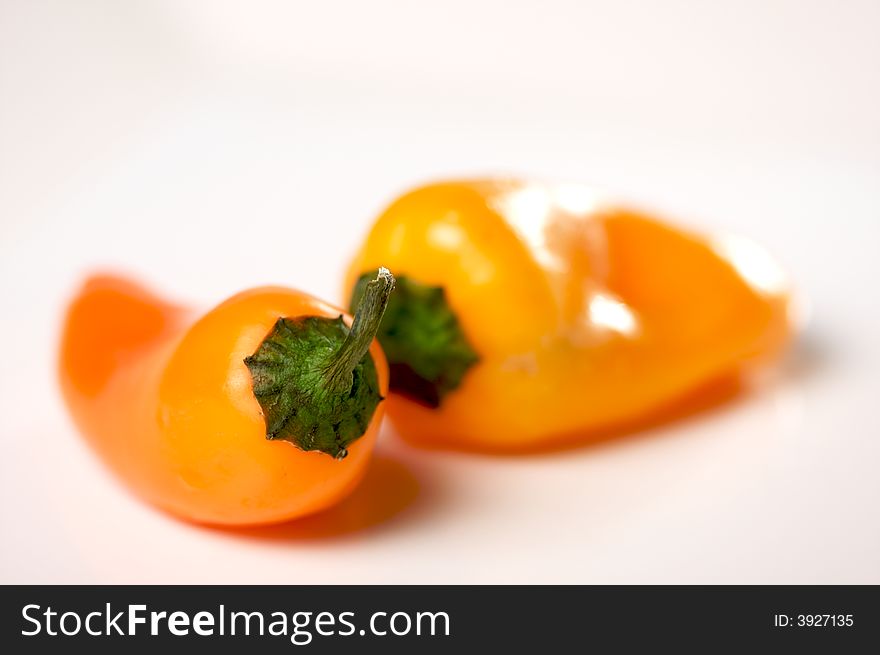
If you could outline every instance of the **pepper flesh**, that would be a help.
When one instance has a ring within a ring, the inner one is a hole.
[[[317,451],[304,452],[289,442],[268,440],[262,410],[253,393],[251,375],[245,363],[281,317],[319,316],[335,319],[344,312],[302,292],[279,287],[253,289],[234,296],[199,318],[192,312],[159,299],[135,283],[113,276],[97,276],[88,281],[70,305],[64,325],[60,357],[60,382],[65,399],[77,425],[104,462],[140,496],[176,516],[197,522],[231,525],[254,525],[288,520],[327,508],[351,492],[365,473],[385,404],[378,405],[365,433],[348,447],[346,457],[341,461]],[[375,340],[370,348],[382,396],[387,393],[387,364]]]
[[[470,449],[508,451],[556,446],[597,436],[659,417],[696,391],[721,381],[735,379],[779,354],[792,334],[788,283],[775,262],[751,242],[730,238],[707,239],[666,225],[643,214],[610,203],[589,187],[504,180],[476,180],[435,184],[417,189],[396,200],[377,220],[349,270],[345,287],[349,295],[359,276],[384,261],[400,278],[440,287],[478,359],[435,408],[393,392],[388,403],[389,416],[402,437],[420,444]]]

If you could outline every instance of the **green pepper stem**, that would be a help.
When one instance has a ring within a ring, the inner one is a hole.
[[[332,391],[341,392],[350,389],[353,381],[352,374],[356,366],[367,353],[379,327],[391,293],[395,285],[395,278],[386,267],[380,267],[376,278],[367,284],[364,292],[355,310],[353,323],[348,335],[333,357],[326,369],[326,378],[328,386]]]

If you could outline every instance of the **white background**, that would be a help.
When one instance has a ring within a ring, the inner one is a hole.
[[[582,1],[304,2],[0,2],[0,526],[0,582],[465,582],[880,583],[880,303],[880,3],[868,1],[610,2]],[[497,458],[418,451],[385,429],[377,461],[358,495],[330,514],[277,528],[227,533],[178,523],[133,500],[102,469],[73,429],[58,396],[53,367],[62,305],[89,270],[128,270],[164,293],[206,308],[248,285],[280,282],[339,300],[342,270],[374,215],[402,189],[435,177],[504,172],[585,181],[698,226],[739,230],[765,243],[789,268],[812,308],[812,321],[791,356],[758,393],[697,417],[603,445],[538,456]]]

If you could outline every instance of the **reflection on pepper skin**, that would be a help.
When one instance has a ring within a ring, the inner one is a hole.
[[[781,269],[759,246],[740,238],[706,238],[667,225],[641,213],[613,204],[588,186],[533,183],[513,180],[472,180],[428,185],[401,196],[379,217],[349,269],[346,292],[350,295],[359,277],[379,265],[390,266],[403,281],[441,290],[462,340],[474,351],[463,375],[446,376],[433,395],[422,393],[435,382],[427,372],[412,386],[413,375],[395,378],[395,370],[416,371],[427,361],[443,362],[443,346],[453,338],[443,334],[425,342],[435,351],[413,354],[413,344],[397,343],[405,333],[420,334],[412,325],[384,323],[379,336],[392,368],[392,393],[387,410],[398,431],[410,441],[429,445],[488,450],[530,449],[583,440],[619,425],[641,424],[713,381],[737,376],[778,355],[792,335],[789,284]],[[415,322],[413,308],[401,307],[394,313]]]

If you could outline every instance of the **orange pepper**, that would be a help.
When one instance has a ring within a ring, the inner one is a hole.
[[[638,212],[612,204],[588,187],[568,184],[542,184],[509,180],[475,180],[428,185],[401,196],[379,217],[347,272],[346,295],[358,297],[366,272],[383,262],[395,270],[398,285],[378,334],[392,371],[388,416],[405,439],[422,444],[484,450],[534,449],[579,441],[660,416],[681,399],[715,381],[737,377],[779,353],[791,335],[788,285],[778,266],[756,245],[738,238],[705,238],[667,226]]]
[[[324,509],[349,494],[363,476],[374,444],[388,382],[387,363],[373,336],[393,285],[393,277],[382,269],[353,322],[341,310],[301,292],[279,287],[253,289],[236,295],[201,317],[156,297],[130,281],[110,276],[92,277],[71,303],[64,325],[60,356],[60,382],[69,410],[88,441],[110,468],[141,497],[169,512],[191,521],[231,525],[262,524],[287,520]]]

